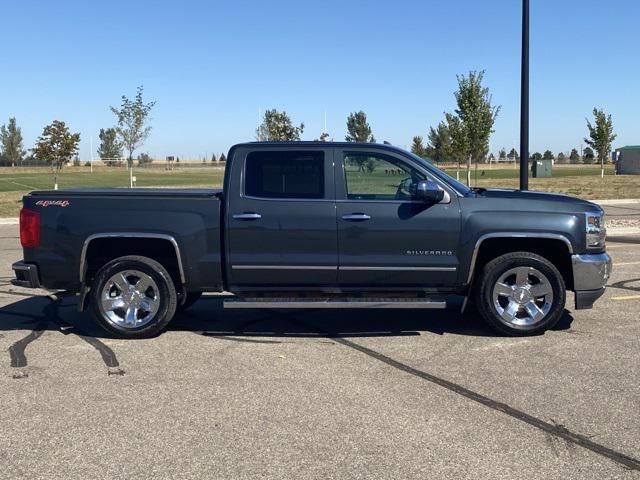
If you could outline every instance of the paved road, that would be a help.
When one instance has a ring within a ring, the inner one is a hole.
[[[221,311],[219,298],[207,296],[173,323],[170,331],[153,340],[129,341],[110,339],[93,326],[88,315],[75,313],[75,298],[46,297],[45,293],[16,289],[9,284],[11,262],[21,257],[15,225],[0,227],[0,478],[259,478],[324,479],[525,478],[628,479],[640,477],[640,238],[623,237],[609,246],[616,265],[607,294],[594,310],[574,312],[570,305],[559,328],[540,337],[514,339],[495,336],[473,318],[462,319],[453,311],[424,314],[407,311],[307,312]]]

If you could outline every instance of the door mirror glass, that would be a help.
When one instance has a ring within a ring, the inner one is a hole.
[[[443,200],[445,192],[439,188],[439,186],[434,181],[426,179],[428,180],[421,180],[413,184],[412,195],[413,199],[433,203],[437,203]]]

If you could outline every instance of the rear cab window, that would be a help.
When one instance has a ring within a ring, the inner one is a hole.
[[[324,152],[319,150],[305,151],[268,150],[250,152],[247,156],[245,161],[244,192],[245,196],[260,198],[302,199],[321,199],[325,197],[325,157]]]

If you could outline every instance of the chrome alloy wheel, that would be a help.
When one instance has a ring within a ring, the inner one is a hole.
[[[494,308],[503,322],[515,326],[530,326],[543,320],[551,309],[553,302],[553,290],[550,282],[546,276],[534,267],[520,266],[508,270],[499,277],[493,288],[492,295]]]
[[[145,273],[135,270],[125,270],[112,275],[105,284],[100,297],[100,305],[103,316],[116,326],[129,329],[138,328],[147,324],[153,320],[160,306],[159,289],[152,277]]]

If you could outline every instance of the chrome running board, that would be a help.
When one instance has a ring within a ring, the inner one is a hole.
[[[361,298],[315,298],[295,297],[287,298],[265,297],[241,297],[243,298],[226,300],[222,303],[225,309],[269,308],[276,309],[299,309],[312,308],[335,309],[370,308],[401,309],[446,309],[446,300],[435,300],[427,298],[373,298],[369,297]]]

